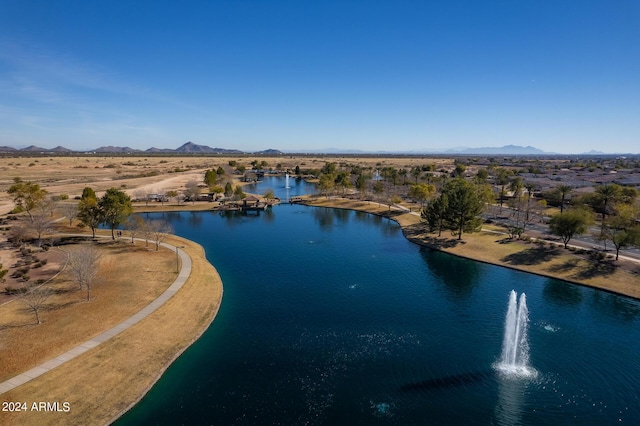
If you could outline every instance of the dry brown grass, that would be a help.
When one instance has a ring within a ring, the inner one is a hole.
[[[0,424],[31,424],[35,425],[54,424],[102,424],[111,421],[137,401],[159,377],[166,367],[206,329],[215,316],[221,302],[222,284],[216,271],[206,260],[203,249],[197,244],[176,237],[167,242],[184,246],[194,262],[191,275],[181,290],[164,305],[144,320],[103,344],[39,377],[3,395],[3,401],[49,401],[70,402],[71,410],[67,413],[1,413]],[[175,254],[168,252],[166,268],[175,271]],[[130,277],[126,281],[131,285],[140,283]],[[138,279],[144,278],[145,271]]]
[[[19,299],[0,307],[0,358],[4,359],[0,367],[0,382],[10,378],[68,350],[126,319],[152,301],[174,281],[177,276],[175,254],[165,249],[158,252],[146,250],[143,246],[117,241],[113,243],[109,241],[97,244],[102,256],[100,260],[100,274],[91,291],[91,301],[86,303],[86,290],[79,290],[67,269],[45,286],[54,290],[55,294],[48,299],[40,312],[42,324],[35,324],[35,316]],[[84,249],[84,244],[62,246],[59,250],[71,252]]]

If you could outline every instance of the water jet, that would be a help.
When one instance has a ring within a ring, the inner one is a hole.
[[[528,309],[526,303],[526,296],[523,292],[518,299],[517,293],[513,289],[510,293],[507,312],[505,320],[503,344],[501,357],[500,361],[497,365],[497,369],[503,373],[512,375],[523,376],[530,376],[535,375],[535,370],[529,366],[528,317]]]

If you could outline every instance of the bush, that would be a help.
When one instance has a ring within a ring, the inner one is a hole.
[[[5,293],[9,295],[17,295],[26,293],[29,290],[25,287],[19,287],[15,288],[15,287],[6,286],[5,289]]]

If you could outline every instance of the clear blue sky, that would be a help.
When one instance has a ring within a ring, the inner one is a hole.
[[[640,152],[640,4],[637,0],[367,1],[132,1],[0,0],[0,145],[90,149],[106,145],[175,148],[188,141],[211,146],[251,151],[273,148],[285,151],[329,148],[398,151],[511,145],[530,145],[552,152],[577,153],[593,149],[608,152]]]

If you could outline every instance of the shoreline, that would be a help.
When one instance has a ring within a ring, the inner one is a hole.
[[[459,241],[453,238],[433,237],[425,238],[425,232],[418,233],[415,228],[419,228],[420,217],[405,211],[390,209],[386,205],[375,202],[359,201],[341,198],[305,198],[301,204],[314,207],[334,208],[365,212],[387,218],[398,223],[402,230],[404,237],[409,241],[422,247],[447,253],[462,258],[483,263],[507,268],[548,278],[556,279],[584,287],[592,288],[635,299],[640,301],[640,261],[624,260],[617,261],[618,266],[622,261],[638,265],[635,275],[623,277],[633,281],[624,287],[615,282],[609,282],[608,275],[603,274],[589,279],[573,279],[569,273],[562,274],[508,263],[496,256],[492,256],[493,250],[487,250],[486,243],[490,240],[497,242],[489,230],[483,230],[477,233],[463,235],[463,240]],[[522,241],[510,241],[506,243],[516,248],[515,253],[535,249],[536,244]],[[570,258],[583,259],[574,251],[559,249],[557,257],[563,260]],[[550,260],[549,270],[553,267],[561,268]],[[464,251],[459,248],[466,245],[474,247]],[[623,274],[623,271],[613,271],[611,275],[618,273]],[[507,235],[497,234],[504,240]],[[435,244],[429,240],[437,240],[440,244]],[[469,250],[475,255],[469,255]],[[557,244],[550,243],[559,248]]]
[[[7,401],[26,401],[30,407],[32,401],[55,401],[69,403],[70,411],[7,413],[1,416],[3,424],[111,424],[133,408],[151,389],[174,362],[206,332],[216,318],[223,296],[222,281],[215,267],[207,260],[202,246],[190,240],[172,235],[168,240],[169,244],[180,245],[182,249],[191,259],[191,272],[182,287],[160,307],[139,322],[88,351],[32,380],[4,393],[3,398]],[[75,378],[69,383],[69,376]]]

